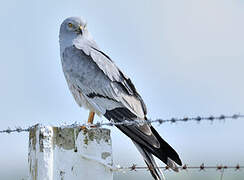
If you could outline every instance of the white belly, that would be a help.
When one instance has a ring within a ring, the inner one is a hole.
[[[70,83],[68,79],[66,79],[67,81],[67,83],[72,94],[75,100],[79,106],[89,110],[96,113],[99,116],[101,116],[101,113],[97,110],[94,108],[93,107],[88,101],[84,95],[82,93],[77,87]]]

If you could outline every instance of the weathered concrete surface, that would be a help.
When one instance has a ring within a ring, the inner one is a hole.
[[[106,129],[85,129],[81,130],[80,128],[56,127],[36,125],[29,133],[29,152],[28,156],[29,168],[29,180],[102,180],[113,180],[113,174],[111,168],[113,164],[112,155],[112,148],[110,134],[110,130]]]

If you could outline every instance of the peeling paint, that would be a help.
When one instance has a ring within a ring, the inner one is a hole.
[[[111,153],[109,152],[103,152],[101,155],[102,160],[103,159],[105,159],[110,156],[111,156]]]
[[[65,172],[64,171],[60,171],[60,176],[61,180],[64,180]]]
[[[36,141],[36,126],[34,126],[29,132],[29,146],[32,146],[34,149],[35,151]]]
[[[39,125],[30,130],[29,139],[29,151],[28,155],[29,169],[29,175],[28,180],[42,180],[46,179],[59,180],[69,180],[94,179],[98,180],[102,179],[111,180],[113,179],[113,173],[110,169],[113,167],[112,150],[110,135],[110,130],[106,129],[87,129],[64,127],[55,127]],[[88,171],[90,173],[83,173]]]
[[[66,150],[70,150],[75,148],[75,144],[74,129],[68,128],[59,128],[55,127],[53,128],[54,136],[54,142],[53,140],[54,145],[60,147],[58,148],[62,148]]]
[[[81,131],[81,128],[76,128],[74,129],[75,133],[75,138],[76,140],[78,136]]]
[[[87,136],[85,136],[84,141],[83,139],[84,144],[88,145],[88,141],[89,141]]]
[[[95,139],[98,144],[99,144],[101,140],[105,141],[107,143],[111,144],[110,137],[110,131],[106,131],[103,129],[83,129],[85,130],[81,130],[83,131],[83,135],[85,135],[84,142],[84,144],[88,145],[89,141],[94,141]]]
[[[44,149],[43,145],[43,141],[44,137],[41,131],[39,134],[39,142],[40,152],[43,152],[43,147]]]

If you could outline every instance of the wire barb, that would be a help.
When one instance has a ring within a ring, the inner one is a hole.
[[[242,114],[234,114],[232,115],[228,115],[212,116],[201,117],[203,116],[191,117],[175,118],[165,119],[161,119],[161,118],[153,120],[150,119],[146,120],[132,120],[134,121],[125,120],[122,122],[109,122],[103,123],[99,122],[94,124],[84,124],[78,123],[76,122],[70,125],[66,126],[67,127],[73,128],[78,127],[97,128],[101,128],[103,126],[121,126],[119,125],[128,126],[133,126],[146,124],[157,123],[160,125],[164,123],[169,123],[186,122],[193,121],[197,122],[204,121],[209,121],[220,120],[222,121],[228,119],[237,119],[244,118],[244,115]],[[26,128],[18,127],[14,129],[12,129],[8,128],[4,130],[0,130],[0,133],[5,133],[9,134],[14,132],[18,132],[18,133],[22,132],[26,132],[31,131],[29,130],[35,126],[36,125]]]
[[[17,133],[24,132],[29,132],[30,130],[33,126],[30,127],[26,128],[24,128],[18,127],[14,129],[8,128],[4,130],[0,130],[0,133],[5,133],[9,134],[15,132],[19,132]]]
[[[206,171],[208,169],[216,169],[216,171],[220,171],[222,172],[224,170],[231,169],[236,171],[242,169],[244,169],[244,166],[241,166],[238,164],[235,166],[220,165],[212,166],[205,166],[205,164],[203,163],[199,166],[189,166],[186,164],[182,165],[184,166],[178,169],[182,171],[187,170],[185,171],[190,170],[198,169],[200,171]],[[149,167],[145,166],[137,166],[136,164],[132,164],[134,165],[128,167],[118,166],[117,170],[127,170],[131,171],[144,170],[149,170]],[[169,170],[171,169],[167,166],[159,166],[161,167],[156,167],[165,170]]]

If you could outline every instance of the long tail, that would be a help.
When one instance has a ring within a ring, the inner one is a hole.
[[[116,125],[122,132],[132,139],[138,149],[144,158],[145,161],[148,166],[151,173],[155,180],[162,180],[164,179],[161,171],[157,167],[157,165],[153,157],[153,155],[158,158],[166,164],[172,169],[177,172],[178,170],[177,164],[181,166],[182,163],[177,153],[158,133],[153,127],[154,126],[144,124],[144,125],[129,126],[123,125]],[[122,122],[126,119],[131,120],[131,121],[135,120],[136,116],[127,109],[125,108],[116,108],[107,112],[103,115],[109,120],[113,119],[116,122]]]
[[[132,141],[135,145],[143,157],[145,162],[147,165],[149,169],[151,174],[154,178],[156,180],[165,180],[165,178],[162,172],[156,162],[152,154],[152,153],[149,152],[139,144],[134,141]]]
[[[152,152],[149,148],[148,151],[150,152],[161,160],[168,166],[173,170],[177,172],[179,171],[178,167],[177,167],[176,163],[181,166],[182,166],[182,163],[179,157],[179,156],[175,150],[163,139],[162,138],[155,129],[152,126],[150,127],[154,135],[160,143],[160,147],[159,149],[155,148]]]

